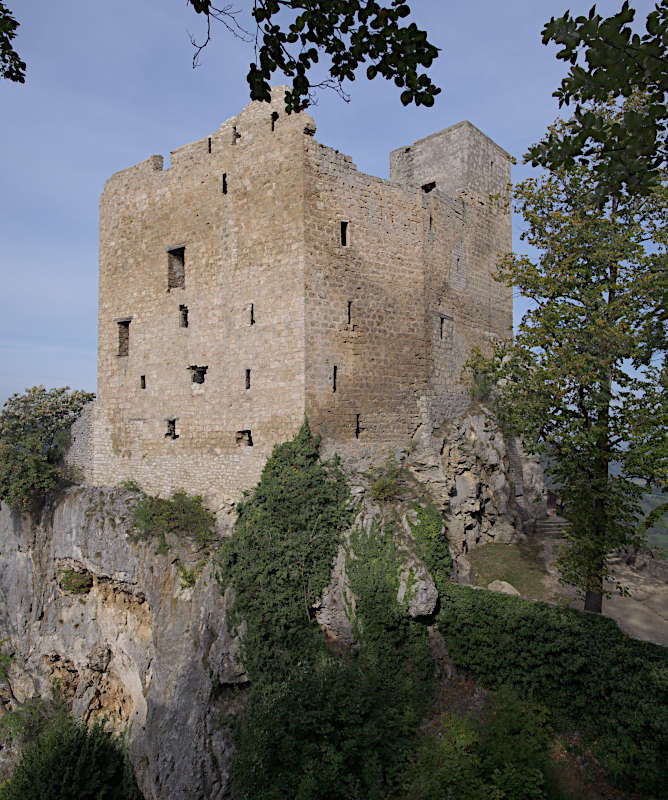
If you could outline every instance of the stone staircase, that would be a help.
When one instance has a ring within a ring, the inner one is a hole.
[[[552,538],[560,538],[564,536],[568,523],[565,519],[555,514],[547,514],[549,515],[536,521],[535,528],[535,534],[541,537]]]

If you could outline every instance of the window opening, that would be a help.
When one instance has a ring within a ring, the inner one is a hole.
[[[208,137],[208,153],[211,154],[212,150],[212,141],[211,137]]]
[[[249,307],[249,325],[252,325],[251,326],[255,324],[254,311],[254,305],[252,302]]]
[[[205,381],[205,376],[208,370],[208,366],[200,366],[194,365],[187,368],[191,371],[192,377],[192,383],[203,384]]]
[[[146,389],[146,379],[145,375],[141,375],[140,378],[140,387],[142,390]]]
[[[432,230],[433,226],[433,219],[432,215],[430,215],[429,220],[429,229]]]
[[[236,432],[236,442],[237,446],[246,446],[251,447],[253,446],[253,442],[251,430],[241,430]]]
[[[422,191],[425,193],[429,193],[433,190],[434,190],[436,186],[436,182],[435,181],[431,181],[422,185]]]
[[[340,230],[341,246],[347,246],[348,240],[348,221],[341,221],[340,226]]]
[[[174,248],[168,250],[168,291],[177,288],[185,288],[185,246]]]
[[[336,394],[337,388],[337,381],[338,369],[337,365],[333,365],[332,380],[332,392]]]
[[[279,116],[278,112],[274,111],[273,110],[271,117],[271,129],[273,133],[275,130],[275,126],[276,122],[279,118]]]
[[[245,373],[245,390],[249,390],[251,386],[251,369],[246,368]]]
[[[351,321],[352,301],[348,301],[347,306],[347,324],[350,325]]]
[[[184,328],[188,328],[189,323],[188,316],[188,307],[185,305],[179,305],[179,321],[180,327]]]
[[[122,320],[117,322],[118,328],[118,356],[129,356],[129,332],[130,320]]]
[[[233,125],[233,132],[232,143],[234,146],[237,142],[238,141],[236,140],[241,138],[241,134],[237,132],[237,127]]]
[[[355,435],[356,439],[359,439],[361,431],[360,420],[360,414],[356,414],[356,420]]]
[[[172,419],[166,419],[167,429],[165,434],[165,438],[169,438],[173,440],[179,438],[179,434],[177,433],[176,428],[177,418]]]
[[[440,339],[443,339],[444,321],[444,317],[441,317],[440,320]]]
[[[223,173],[222,178],[222,193],[227,195],[228,191],[227,178],[227,173]]]

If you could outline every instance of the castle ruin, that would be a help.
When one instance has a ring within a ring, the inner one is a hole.
[[[422,425],[433,430],[468,405],[468,396],[460,381],[462,366],[472,347],[511,333],[512,294],[492,277],[498,256],[511,250],[510,212],[504,201],[510,176],[509,155],[467,121],[390,153],[390,181],[360,173],[349,157],[316,141],[314,120],[305,113],[286,115],[282,107],[283,89],[274,89],[272,104],[253,102],[211,135],[174,150],[167,170],[160,155],[113,175],[105,185],[100,208],[98,395],[94,410],[90,482],[109,486],[131,478],[149,492],[164,493],[180,488],[201,494],[218,509],[255,484],[274,445],[292,436],[307,416],[313,430],[322,434],[324,453],[338,452],[347,464],[376,464],[391,450],[406,446]]]

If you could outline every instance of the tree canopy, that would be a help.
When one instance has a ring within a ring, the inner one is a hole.
[[[230,6],[218,7],[210,0],[186,0],[195,12],[206,17],[206,35],[201,42],[191,39],[195,49],[194,64],[212,37],[212,23],[220,22],[233,34],[255,44],[255,56],[247,76],[252,100],[271,101],[270,82],[277,70],[288,77],[292,84],[285,96],[286,112],[299,111],[312,104],[314,89],[332,88],[345,98],[344,81],[355,81],[357,69],[366,65],[366,76],[370,79],[380,76],[392,81],[401,89],[401,103],[431,106],[440,90],[425,72],[438,56],[438,48],[429,42],[426,33],[410,20],[411,10],[407,0],[380,2],[373,0],[321,0],[315,3],[310,0],[253,0],[250,13],[256,29],[251,35],[239,21],[239,13]],[[0,76],[16,82],[25,83],[26,65],[19,57],[12,43],[19,24],[5,5],[0,1]],[[315,70],[322,54],[329,60],[319,77],[315,77]]]
[[[631,25],[636,13],[625,0],[620,11],[609,18],[602,17],[593,6],[587,15],[574,17],[568,12],[559,18],[551,18],[542,31],[543,44],[553,42],[561,47],[556,57],[571,64],[570,70],[554,94],[561,106],[575,105],[573,116],[562,128],[551,130],[541,141],[530,148],[526,156],[533,166],[540,165],[551,169],[571,165],[577,160],[590,162],[597,180],[597,195],[601,203],[610,195],[646,193],[659,182],[662,170],[667,166],[668,152],[666,134],[668,119],[668,2],[661,0],[648,16],[643,34],[634,32]],[[601,113],[600,104],[612,99],[623,100],[640,92],[646,100],[641,106],[627,107],[624,113],[613,118]]]
[[[597,176],[585,165],[576,165],[519,183],[513,196],[528,228],[521,237],[540,252],[538,258],[510,253],[500,264],[499,278],[530,299],[533,307],[523,317],[514,342],[499,345],[493,358],[474,357],[470,368],[501,380],[496,401],[502,424],[522,434],[527,445],[547,455],[565,507],[570,544],[558,560],[563,579],[585,591],[585,608],[599,610],[609,572],[606,559],[611,550],[641,541],[639,500],[646,487],[665,486],[668,469],[668,445],[664,436],[668,421],[668,372],[665,361],[665,338],[656,334],[656,300],[666,295],[668,191],[661,185],[645,196],[610,197],[602,207],[597,194]]]

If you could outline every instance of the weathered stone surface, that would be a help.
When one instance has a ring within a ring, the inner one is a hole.
[[[239,643],[225,627],[229,595],[222,596],[211,566],[205,567],[193,587],[183,589],[176,565],[177,556],[185,566],[195,566],[203,555],[185,547],[171,548],[168,555],[155,555],[153,544],[133,543],[127,536],[130,494],[100,489],[71,489],[51,512],[44,514],[38,527],[3,506],[0,511],[0,583],[3,593],[0,624],[15,650],[11,684],[18,698],[48,693],[53,677],[59,680],[79,717],[106,716],[117,730],[128,728],[129,749],[146,800],[222,799],[227,789],[231,744],[228,721],[236,709],[226,696],[225,687],[247,681],[237,656]],[[72,569],[92,575],[92,587],[84,593],[70,593],[61,587],[62,573]]]
[[[488,584],[487,588],[492,591],[515,596],[520,596],[520,592],[511,584],[505,581],[501,580],[495,580]]]

